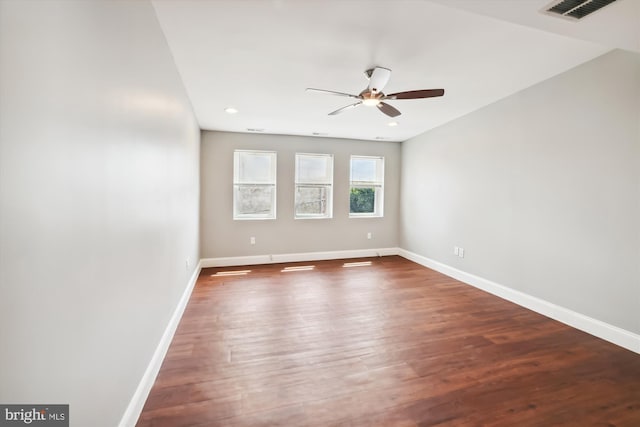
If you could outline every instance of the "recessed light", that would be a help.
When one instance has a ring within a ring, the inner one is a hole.
[[[225,112],[229,114],[234,114],[238,113],[238,110],[236,108],[230,107],[228,107],[224,109]]]
[[[394,121],[391,122],[390,123],[389,121],[388,126],[393,127],[398,126],[398,122]]]

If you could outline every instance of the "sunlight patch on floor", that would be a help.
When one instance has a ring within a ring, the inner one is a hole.
[[[223,271],[217,272],[210,277],[230,276],[233,276],[246,275],[252,271],[250,270],[237,270],[233,271]]]
[[[342,267],[345,268],[356,267],[371,266],[373,262],[369,261],[363,261],[361,262],[348,262],[344,263]]]
[[[315,265],[307,265],[305,266],[295,266],[285,267],[285,268],[280,271],[282,272],[303,271],[308,271],[313,270],[315,269]]]

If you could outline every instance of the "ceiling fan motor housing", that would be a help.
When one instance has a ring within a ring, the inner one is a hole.
[[[330,113],[328,115],[335,115],[362,105],[371,106],[375,106],[384,114],[391,117],[396,117],[401,114],[399,110],[383,101],[387,100],[408,99],[418,99],[442,96],[445,93],[443,89],[416,90],[394,93],[387,95],[382,91],[390,80],[391,70],[387,68],[376,66],[365,71],[365,75],[369,81],[368,87],[361,91],[358,96],[347,93],[311,88],[307,88],[308,91],[321,92],[358,99],[359,101]]]

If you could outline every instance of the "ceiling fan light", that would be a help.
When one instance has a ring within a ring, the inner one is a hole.
[[[367,106],[376,106],[381,102],[380,99],[374,98],[363,99],[362,103]]]

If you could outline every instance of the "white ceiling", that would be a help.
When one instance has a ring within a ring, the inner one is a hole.
[[[321,133],[331,137],[402,141],[473,111],[600,55],[615,47],[640,50],[639,0],[621,0],[577,23],[538,14],[548,0],[325,0],[321,1],[277,0],[152,0],[162,27],[202,129],[247,132],[247,128],[264,129],[264,133],[306,135]],[[388,101],[404,113],[395,119],[399,126],[387,126],[393,120],[372,107],[362,107],[329,117],[329,112],[352,103],[352,99],[304,91],[307,86],[357,94],[368,85],[363,71],[375,65],[391,68],[393,72],[385,93],[418,89],[445,88],[445,96],[440,98]],[[231,116],[223,110],[231,105],[240,112]]]
[[[541,10],[551,3],[551,0],[479,0],[430,0],[436,3],[473,12],[503,20],[563,35],[606,45],[612,47],[640,52],[640,0],[620,0],[577,22],[571,22],[561,19],[549,19],[548,15],[541,13],[531,13]]]

